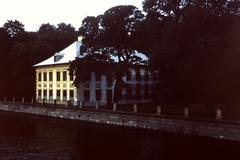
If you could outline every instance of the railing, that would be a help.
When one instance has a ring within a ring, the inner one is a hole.
[[[203,119],[216,120],[236,121],[240,122],[240,109],[235,108],[224,105],[218,104],[213,105],[197,104],[187,104],[183,105],[169,104],[157,104],[159,105],[147,103],[139,104],[119,104],[115,103],[111,105],[106,105],[100,102],[92,103],[92,106],[85,105],[86,103],[78,101],[64,101],[52,100],[50,101],[42,99],[43,100],[36,100],[33,98],[14,98],[16,97],[9,98],[5,97],[0,100],[1,104],[16,104],[33,105],[53,107],[67,107],[73,109],[89,110],[100,111],[100,112],[104,111],[113,112],[137,114],[145,115],[170,117],[193,118]]]

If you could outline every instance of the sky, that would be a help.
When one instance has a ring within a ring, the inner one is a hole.
[[[4,23],[8,20],[18,20],[24,24],[25,30],[30,31],[34,31],[38,30],[39,26],[44,23],[49,23],[54,25],[58,24],[62,22],[69,24],[69,23],[73,25],[77,30],[81,25],[81,21],[87,16],[96,16],[103,13],[108,9],[114,6],[119,5],[133,5],[142,10],[142,4],[141,6],[143,0],[1,0],[0,7],[0,27],[2,27]]]

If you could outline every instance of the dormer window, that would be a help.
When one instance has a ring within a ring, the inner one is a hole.
[[[64,53],[62,52],[57,52],[56,54],[55,52],[54,58],[54,62],[58,62],[60,60],[64,57]]]
[[[55,55],[54,58],[54,62],[58,62],[59,60],[63,58],[63,56],[61,55]]]

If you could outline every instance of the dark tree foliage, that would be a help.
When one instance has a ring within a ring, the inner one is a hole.
[[[90,74],[88,73],[95,72],[96,74],[97,75],[104,74],[106,75],[111,74],[114,69],[113,70],[113,66],[111,66],[113,63],[112,59],[111,59],[107,56],[103,54],[90,54],[83,58],[76,58],[76,60],[72,62],[70,69],[70,73],[73,74],[77,75],[77,74],[81,73],[81,76],[76,76],[74,83],[75,86],[79,86],[80,81],[81,82],[88,81],[90,80]],[[80,66],[82,67],[79,67]]]
[[[240,93],[237,89],[239,84],[239,76],[237,73],[240,69],[236,62],[239,61],[238,56],[239,45],[237,43],[240,41],[238,27],[240,22],[239,19],[239,1],[231,1],[223,0],[217,1],[213,0],[208,1],[202,0],[189,1],[145,0],[143,9],[147,12],[146,19],[137,27],[141,44],[137,47],[150,54],[150,64],[152,68],[159,71],[159,82],[156,92],[161,102],[174,103],[219,103],[238,102]],[[145,38],[141,38],[144,30],[146,31],[144,35]]]
[[[8,74],[9,70],[8,69],[9,63],[7,62],[8,54],[11,48],[12,43],[11,43],[10,39],[11,39],[10,35],[8,34],[4,28],[0,28],[0,57],[1,55],[0,62],[0,73],[1,77],[0,84],[0,92],[3,93],[7,91],[5,82],[7,82],[8,77],[9,79]]]
[[[63,49],[77,39],[77,34],[72,26],[62,23],[56,27],[52,25],[48,24],[43,24],[37,32],[26,32],[22,23],[16,20],[14,21],[10,20],[5,23],[3,28],[0,28],[0,72],[1,76],[0,81],[0,98],[2,99],[4,96],[11,97],[15,96],[16,98],[21,97],[26,97],[30,98],[35,96],[35,73],[33,65],[40,62],[53,55],[54,53]]]
[[[55,32],[57,29],[55,26],[48,23],[44,24],[42,24],[39,28],[38,32],[40,33],[44,33]]]
[[[57,31],[63,33],[73,33],[74,35],[75,31],[75,28],[70,24],[61,23],[57,25]]]
[[[122,77],[126,72],[132,64],[139,64],[143,61],[135,55],[135,45],[134,41],[135,37],[135,27],[144,16],[136,7],[132,6],[116,6],[108,10],[102,15],[95,17],[87,17],[83,20],[81,28],[79,30],[80,35],[83,36],[83,45],[80,51],[88,53],[86,57],[81,59],[77,59],[73,64],[72,67],[76,74],[76,79],[75,83],[76,85],[83,79],[79,78],[82,75],[89,74],[88,70],[81,70],[85,65],[89,66],[88,60],[91,59],[93,67],[88,67],[93,69],[92,71],[100,72],[103,74],[112,74],[116,79],[114,91],[114,102],[118,99],[120,94],[120,90],[123,82]],[[111,61],[107,61],[113,57],[115,56],[117,60],[115,62]],[[111,67],[102,68],[106,62]],[[104,57],[100,63],[95,60],[97,56],[99,60]]]
[[[14,20],[8,20],[3,26],[7,33],[12,37],[14,37],[24,32],[24,25],[20,22],[16,20],[12,21]]]

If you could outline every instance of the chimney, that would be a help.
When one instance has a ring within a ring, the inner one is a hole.
[[[78,36],[78,41],[81,42],[82,42],[83,37],[82,36]]]

